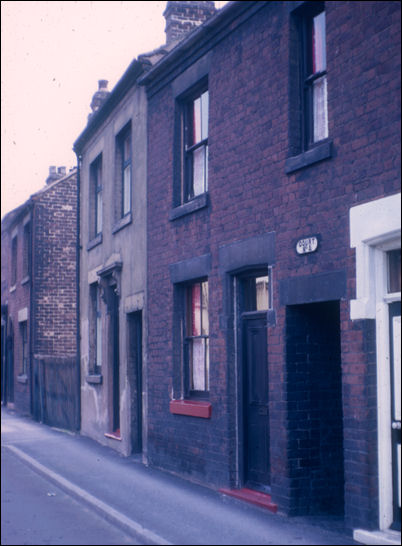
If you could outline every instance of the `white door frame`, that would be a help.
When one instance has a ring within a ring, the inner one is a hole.
[[[376,319],[377,383],[378,454],[379,484],[379,530],[387,530],[393,520],[391,424],[391,386],[389,324],[389,303],[401,300],[401,293],[387,294],[387,251],[400,247],[401,225],[401,195],[397,194],[350,208],[350,231],[351,247],[356,249],[356,299],[350,302],[350,320],[365,319]]]

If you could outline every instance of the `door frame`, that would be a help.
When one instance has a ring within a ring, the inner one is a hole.
[[[389,305],[402,300],[400,294],[387,294],[387,251],[396,248],[394,243],[390,242],[379,245],[372,249],[375,267],[376,293],[376,328],[377,350],[377,399],[378,408],[377,412],[378,428],[379,514],[379,526],[383,531],[391,527],[394,518],[393,501],[393,492],[394,482],[392,461],[391,406],[390,402],[392,389],[391,380],[390,322],[389,315]]]
[[[269,474],[268,483],[257,483],[250,479],[249,475],[248,452],[249,435],[248,432],[248,409],[249,397],[248,388],[247,369],[249,365],[248,358],[248,348],[246,337],[247,337],[248,327],[252,321],[256,320],[265,322],[265,327],[267,330],[267,313],[262,311],[256,312],[242,313],[240,317],[242,334],[242,386],[243,408],[243,480],[243,484],[251,489],[256,489],[270,492],[270,462],[268,472]],[[268,456],[270,459],[269,446],[269,437],[268,440]],[[267,402],[269,405],[269,389],[267,395]],[[266,361],[268,367],[268,356],[266,353]],[[269,384],[268,371],[267,369],[268,386]],[[268,410],[268,423],[269,421],[269,408]]]
[[[236,438],[235,462],[236,468],[236,487],[246,487],[246,468],[245,464],[246,460],[245,415],[245,410],[244,373],[245,365],[244,360],[243,315],[266,316],[267,329],[269,325],[269,314],[272,310],[272,268],[267,265],[255,265],[246,267],[232,273],[232,294],[234,305],[233,313],[235,336],[234,334],[235,364],[235,382],[237,407],[235,416]],[[267,311],[260,311],[253,313],[243,313],[242,308],[242,289],[244,280],[251,277],[265,276],[268,275],[269,283],[269,302]],[[266,491],[270,487],[266,485]]]
[[[401,226],[401,211],[400,204],[401,194],[398,193],[352,207],[349,212],[350,232],[350,247],[356,249],[356,299],[350,301],[350,317],[352,321],[362,319],[375,319],[376,325],[377,377],[377,414],[378,436],[378,518],[380,530],[387,530],[393,523],[392,485],[392,468],[390,395],[391,391],[390,374],[389,314],[388,305],[394,301],[400,301],[401,293],[387,295],[387,284],[386,251],[400,248]],[[355,530],[355,537],[357,541],[361,530]]]

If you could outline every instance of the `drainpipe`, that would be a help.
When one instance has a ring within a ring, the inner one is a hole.
[[[34,243],[35,239],[34,234],[36,227],[35,214],[36,210],[34,201],[32,199],[30,206],[30,239],[29,243],[30,247],[29,279],[29,313],[28,317],[29,323],[29,374],[30,396],[30,407],[31,415],[35,418],[35,411],[34,400],[35,396],[34,367],[34,348],[36,333],[34,327],[34,323],[36,323],[36,314],[35,301],[33,291],[34,282],[33,278],[35,273],[35,265],[34,260],[35,252]]]
[[[77,430],[80,430],[81,426],[81,375],[80,364],[81,360],[80,341],[81,338],[80,333],[80,252],[81,248],[80,243],[80,182],[81,162],[82,156],[74,149],[77,159],[77,202],[76,225],[76,322],[76,334],[77,366],[77,406],[78,404],[77,413],[78,411],[76,426]]]

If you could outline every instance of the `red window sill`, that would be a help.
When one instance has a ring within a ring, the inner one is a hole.
[[[212,406],[210,402],[200,401],[178,400],[172,400],[170,403],[170,412],[173,414],[193,416],[194,417],[207,418],[207,419],[211,418],[212,410]]]
[[[111,433],[105,433],[104,436],[112,439],[121,441],[120,429],[119,431],[119,429]]]

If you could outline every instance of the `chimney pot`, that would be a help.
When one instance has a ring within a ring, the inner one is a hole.
[[[64,176],[66,175],[66,168],[65,166],[61,166],[59,167],[58,168],[58,174]]]

